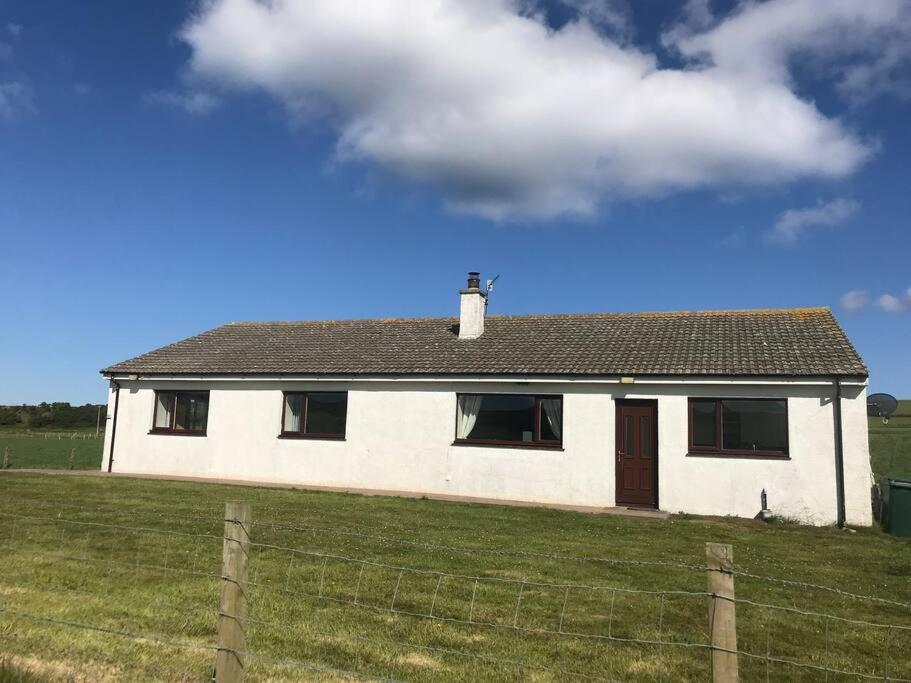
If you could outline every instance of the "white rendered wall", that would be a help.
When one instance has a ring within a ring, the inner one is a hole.
[[[121,382],[113,471],[238,479],[605,507],[614,506],[615,397],[658,399],[659,447],[659,507],[670,512],[754,517],[760,509],[760,490],[767,489],[772,512],[816,524],[834,523],[836,514],[832,386],[746,386],[487,383],[441,380],[437,382],[292,382],[264,381],[160,382],[142,380]],[[790,460],[687,456],[687,401],[687,397],[780,397],[788,399]],[[453,445],[456,391],[564,394],[563,451]],[[345,441],[279,439],[283,390],[348,390],[347,432]],[[844,390],[843,404],[847,515],[849,524],[871,524],[870,480],[864,388]],[[152,420],[154,389],[210,389],[207,437],[148,434]],[[111,433],[109,418],[103,468],[107,470]],[[114,405],[111,391],[108,418],[113,415]]]
[[[842,387],[843,451],[844,455],[846,520],[848,524],[868,526],[873,523],[872,513],[871,492],[873,477],[870,461],[868,436],[867,397],[866,387],[849,387]]]
[[[468,289],[460,291],[460,312],[459,339],[476,339],[483,335],[486,310],[486,295],[479,290],[473,289]]]

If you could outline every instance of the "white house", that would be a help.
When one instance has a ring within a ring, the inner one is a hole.
[[[642,507],[709,515],[757,516],[764,490],[772,513],[816,524],[871,524],[866,406],[867,368],[827,308],[812,309],[485,317],[487,296],[474,272],[461,295],[460,318],[232,323],[103,369],[111,385],[103,467],[106,471],[204,477],[594,507]]]

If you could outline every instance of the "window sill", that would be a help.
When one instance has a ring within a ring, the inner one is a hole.
[[[277,439],[300,440],[315,440],[338,441],[345,441],[346,437],[343,435],[325,435],[305,434],[283,433],[278,435]]]
[[[179,430],[159,430],[153,429],[148,432],[149,435],[185,436],[202,437],[207,436],[206,432],[187,431]]]
[[[486,447],[512,449],[528,449],[539,450],[564,451],[562,444],[553,444],[529,442],[487,441],[461,440],[457,439],[451,444],[455,446]]]
[[[690,450],[687,454],[687,457],[714,458],[737,459],[781,460],[791,460],[790,455],[781,453],[767,452],[733,451],[713,451],[709,452],[695,451]]]

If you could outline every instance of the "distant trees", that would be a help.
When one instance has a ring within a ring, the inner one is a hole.
[[[17,426],[25,429],[42,428],[59,428],[64,429],[95,426],[99,407],[97,404],[87,404],[80,406],[72,406],[64,401],[53,403],[42,403],[38,405],[0,406],[0,426]],[[102,407],[103,413],[106,408]]]

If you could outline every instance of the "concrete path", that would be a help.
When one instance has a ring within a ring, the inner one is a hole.
[[[615,515],[657,519],[668,519],[669,513],[659,510],[621,507],[602,507],[553,504],[525,501],[475,497],[405,491],[383,490],[311,485],[277,482],[168,475],[137,473],[109,473],[96,470],[10,469],[0,470],[0,474],[7,475],[23,474],[57,476],[76,476],[110,478],[128,478],[244,486],[284,489],[322,491],[377,496],[389,496],[418,499],[423,498],[439,501],[488,504],[521,507],[538,507],[571,511],[589,514]]]

